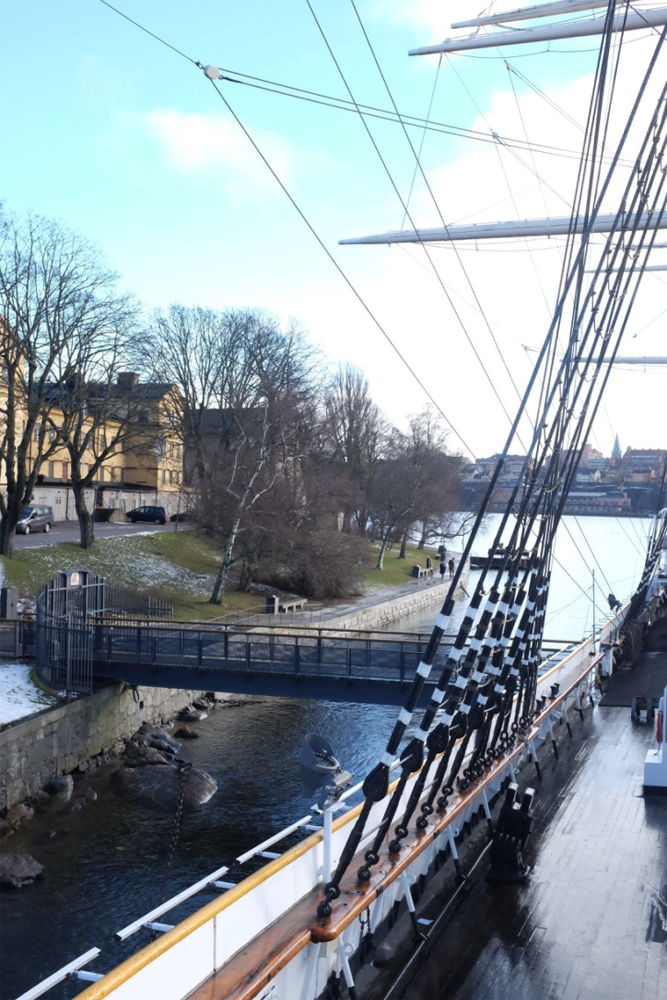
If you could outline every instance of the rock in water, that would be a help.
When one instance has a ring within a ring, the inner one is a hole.
[[[208,713],[206,711],[196,710],[193,706],[189,706],[178,713],[178,720],[185,722],[197,722],[207,718]]]
[[[184,808],[194,808],[207,802],[217,790],[217,784],[213,778],[205,772],[196,768],[189,768],[182,779],[182,772],[176,766],[158,767],[123,768],[115,772],[112,779],[115,791],[133,801],[169,811],[176,809],[181,791],[181,782],[184,781]]]
[[[181,745],[177,740],[170,736],[161,728],[147,724],[143,724],[139,730],[135,738],[137,742],[141,742],[138,737],[144,738],[145,744],[159,750],[167,753],[176,754],[181,749]]]
[[[0,854],[0,885],[5,885],[14,888],[19,888],[32,882],[43,873],[44,867],[29,854],[11,854]]]
[[[67,806],[72,796],[74,784],[72,776],[68,774],[54,779],[48,783],[45,789],[49,796],[48,800],[44,803],[47,808],[55,812],[63,811]]]
[[[15,806],[8,811],[5,817],[5,821],[8,827],[13,830],[17,830],[34,816],[34,809],[23,803]]]
[[[126,766],[136,768],[140,768],[149,765],[167,765],[172,766],[172,757],[168,756],[156,749],[146,746],[139,746],[135,741],[131,740],[127,742],[125,750],[126,758]]]
[[[185,739],[189,740],[196,739],[200,738],[200,734],[194,731],[191,727],[187,726],[182,726],[176,731],[174,735],[180,739]]]

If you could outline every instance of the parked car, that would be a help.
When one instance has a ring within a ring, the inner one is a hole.
[[[174,522],[178,521],[179,522],[190,521],[194,520],[195,515],[193,511],[181,511],[171,515],[170,521]]]
[[[133,523],[139,521],[150,522],[165,525],[167,518],[166,509],[161,506],[145,505],[133,509],[126,513],[127,520]]]
[[[36,505],[25,508],[17,525],[17,531],[27,535],[35,531],[40,531],[49,532],[53,522],[53,511],[52,506]]]

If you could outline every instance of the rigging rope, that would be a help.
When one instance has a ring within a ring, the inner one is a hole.
[[[487,748],[495,753],[499,742],[509,740],[508,689],[519,687],[512,732],[518,732],[532,719],[554,539],[583,446],[600,403],[611,368],[602,364],[602,355],[615,358],[637,290],[635,247],[639,225],[638,196],[644,197],[651,179],[641,158],[650,134],[657,149],[657,135],[664,126],[664,112],[660,123],[655,117],[639,151],[637,176],[641,179],[629,194],[631,210],[618,212],[616,226],[624,227],[634,207],[634,221],[623,248],[613,246],[615,230],[607,238],[608,253],[630,265],[626,281],[605,279],[597,293],[595,279],[585,294],[577,282],[591,237],[592,224],[611,179],[611,170],[596,191],[594,210],[589,212],[579,251],[573,256],[571,271],[563,276],[560,300],[533,375],[544,362],[553,369],[533,444],[526,457],[523,474],[529,477],[509,543],[514,563],[502,599],[497,575],[462,664],[458,665],[479,610],[486,571],[499,549],[510,506],[502,518],[491,551],[420,727],[400,759],[403,771],[398,787],[402,792],[408,776],[420,766],[425,744],[429,753],[416,784],[422,787],[437,752],[443,753],[422,818],[432,809],[437,787],[448,766],[451,752],[450,730],[463,740],[447,776],[439,806],[444,808],[463,761],[466,747],[474,732],[482,735],[461,783],[473,780],[488,762]],[[366,801],[318,909],[318,916],[326,918],[339,891],[340,881],[357,849],[373,802],[386,795],[389,765],[412,715],[454,603],[451,587],[384,755],[363,786]],[[573,284],[577,292],[568,347],[558,367],[552,348],[567,294]],[[540,526],[531,559],[532,586],[517,589],[517,574],[524,547],[537,520]],[[358,875],[363,880],[370,877],[370,867],[378,862],[379,832]],[[399,790],[388,803],[381,829],[383,833],[394,817]],[[406,814],[389,849],[394,852],[407,832]],[[445,704],[442,724],[429,732],[443,699]],[[622,134],[615,161],[627,140],[629,124]],[[526,607],[518,629],[514,630],[523,601]],[[491,716],[495,713],[499,720],[491,737]],[[487,692],[494,696],[486,717]],[[592,157],[588,167],[592,176],[596,167]],[[508,565],[509,555],[503,561],[500,576]],[[645,260],[638,269],[638,278],[643,276]],[[571,433],[570,446],[565,449],[566,435]],[[509,503],[517,501],[518,486]],[[503,466],[505,451],[495,472]],[[639,236],[640,251],[646,237]],[[597,270],[602,272],[605,253]],[[530,384],[520,410],[532,388]],[[593,106],[601,106],[594,95]],[[540,472],[545,476],[538,488]],[[595,362],[596,350],[603,353]],[[553,408],[553,420],[546,421]],[[575,419],[576,406],[582,410]]]

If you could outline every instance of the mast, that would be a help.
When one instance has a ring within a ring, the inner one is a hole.
[[[548,41],[569,38],[602,35],[605,31],[622,32],[658,27],[667,24],[667,8],[659,8],[638,13],[624,10],[616,14],[610,26],[606,15],[583,21],[578,20],[504,32],[500,31],[487,34],[476,34],[455,39],[447,39],[439,43],[410,50],[408,54],[412,56],[436,54],[503,46],[528,44],[540,41]]]
[[[617,214],[604,214],[592,219],[561,217],[448,226],[398,231],[340,240],[341,245],[363,244],[424,243],[523,237],[571,235],[587,231],[591,233],[603,233],[642,230],[667,229],[667,217],[660,214],[628,215],[620,222]]]
[[[515,9],[510,11],[493,13],[460,22],[452,23],[451,27],[456,29],[461,28],[483,26],[490,24],[502,24],[513,21],[534,19],[544,17],[572,13],[604,7],[608,7],[608,0],[560,0],[556,2]]]

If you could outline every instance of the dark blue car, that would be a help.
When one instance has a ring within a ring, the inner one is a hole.
[[[167,518],[165,507],[160,506],[148,505],[138,507],[126,513],[127,520],[135,524],[138,521],[148,522],[165,525]]]

